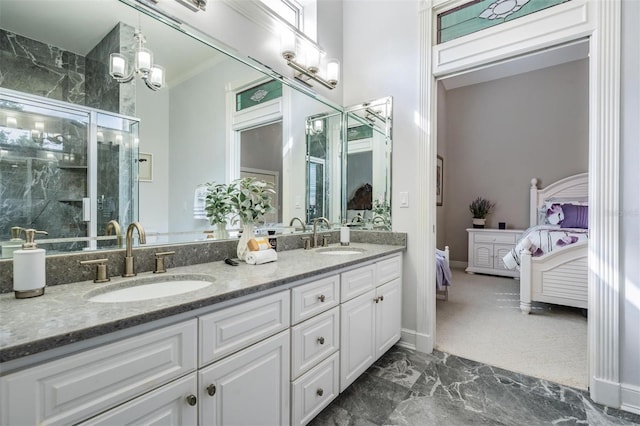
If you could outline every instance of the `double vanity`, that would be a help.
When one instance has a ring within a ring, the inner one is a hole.
[[[311,250],[296,249],[279,252],[277,262],[254,266],[243,264],[232,266],[220,261],[170,268],[166,274],[141,273],[132,278],[113,278],[109,283],[79,282],[48,287],[45,296],[17,301],[11,293],[0,296],[3,320],[0,329],[0,363],[1,424],[124,424],[161,421],[169,424],[200,425],[254,424],[265,425],[307,424],[401,337],[402,245],[352,243],[348,248],[338,246]]]

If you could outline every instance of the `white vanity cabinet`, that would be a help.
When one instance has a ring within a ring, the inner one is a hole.
[[[152,425],[198,425],[197,390],[197,374],[194,372],[185,377],[176,380],[158,389],[143,395],[129,402],[108,411],[85,422],[80,423],[81,426],[103,426]]]
[[[198,377],[199,393],[200,425],[253,425],[262,424],[283,425],[289,423],[290,315],[290,298],[288,290],[252,300],[199,317],[200,352]]]
[[[340,274],[335,275],[292,288],[292,316],[291,341],[291,425],[305,425],[339,394],[339,320]]]
[[[347,300],[341,300],[340,313],[341,335],[340,348],[340,391],[343,391],[387,350],[400,339],[401,327],[401,288],[402,256],[398,254],[379,261],[374,264],[348,272],[342,273],[342,286],[351,289],[358,287],[366,292]],[[368,275],[372,277],[368,284],[372,288],[368,290],[362,277]],[[356,285],[348,281],[354,278],[361,283]],[[353,295],[359,292],[348,292]]]
[[[198,372],[199,390],[200,424],[209,426],[220,425],[289,425],[289,351],[289,331],[287,330],[214,363],[210,366],[202,369]]]
[[[77,423],[125,402],[134,401],[136,397],[154,389],[159,389],[165,400],[174,400],[177,407],[174,411],[186,410],[193,418],[195,410],[191,410],[186,398],[195,391],[195,387],[174,386],[167,383],[196,370],[197,322],[194,319],[152,331],[139,336],[129,338],[0,377],[1,411],[0,425],[52,425]],[[138,409],[119,412],[117,424],[126,424],[144,415],[150,406],[138,401]]]

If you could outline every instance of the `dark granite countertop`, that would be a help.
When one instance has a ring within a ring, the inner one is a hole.
[[[261,265],[248,265],[242,262],[236,267],[227,265],[222,261],[172,268],[165,274],[143,273],[134,278],[113,277],[109,283],[99,284],[87,281],[47,287],[44,296],[28,299],[15,299],[13,293],[0,295],[0,362],[6,362],[55,348],[194,310],[316,276],[403,251],[405,246],[353,243],[350,247],[362,248],[365,252],[351,255],[322,255],[313,250],[291,250],[278,253],[278,261]],[[205,288],[178,295],[134,302],[102,303],[88,301],[91,296],[109,289],[141,284],[148,279],[167,281],[180,278],[213,279],[214,284]]]

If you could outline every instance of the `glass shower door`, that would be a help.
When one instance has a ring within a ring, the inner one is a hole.
[[[88,196],[88,159],[89,113],[59,106],[34,102],[2,93],[0,97],[0,240],[9,239],[11,227],[33,228],[49,232],[47,239],[84,237],[88,235],[86,211]],[[71,241],[48,247],[61,250],[78,249],[85,245],[86,241]]]
[[[97,141],[96,206],[96,236],[114,235],[113,229],[107,230],[107,224],[111,221],[117,221],[124,233],[126,225],[138,219],[138,162],[138,135],[139,121],[103,113],[97,113],[97,130],[96,137]],[[107,241],[99,245],[114,247],[114,244],[121,244],[121,241]]]

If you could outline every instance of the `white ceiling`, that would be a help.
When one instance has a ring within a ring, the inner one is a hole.
[[[194,70],[201,69],[203,64],[219,60],[221,55],[210,47],[159,22],[116,0],[0,0],[0,27],[11,32],[56,46],[75,53],[84,56],[120,21],[134,27],[140,26],[147,40],[146,47],[154,52],[154,62],[164,67],[167,71],[167,81],[169,85],[184,79],[185,75],[192,74]]]

